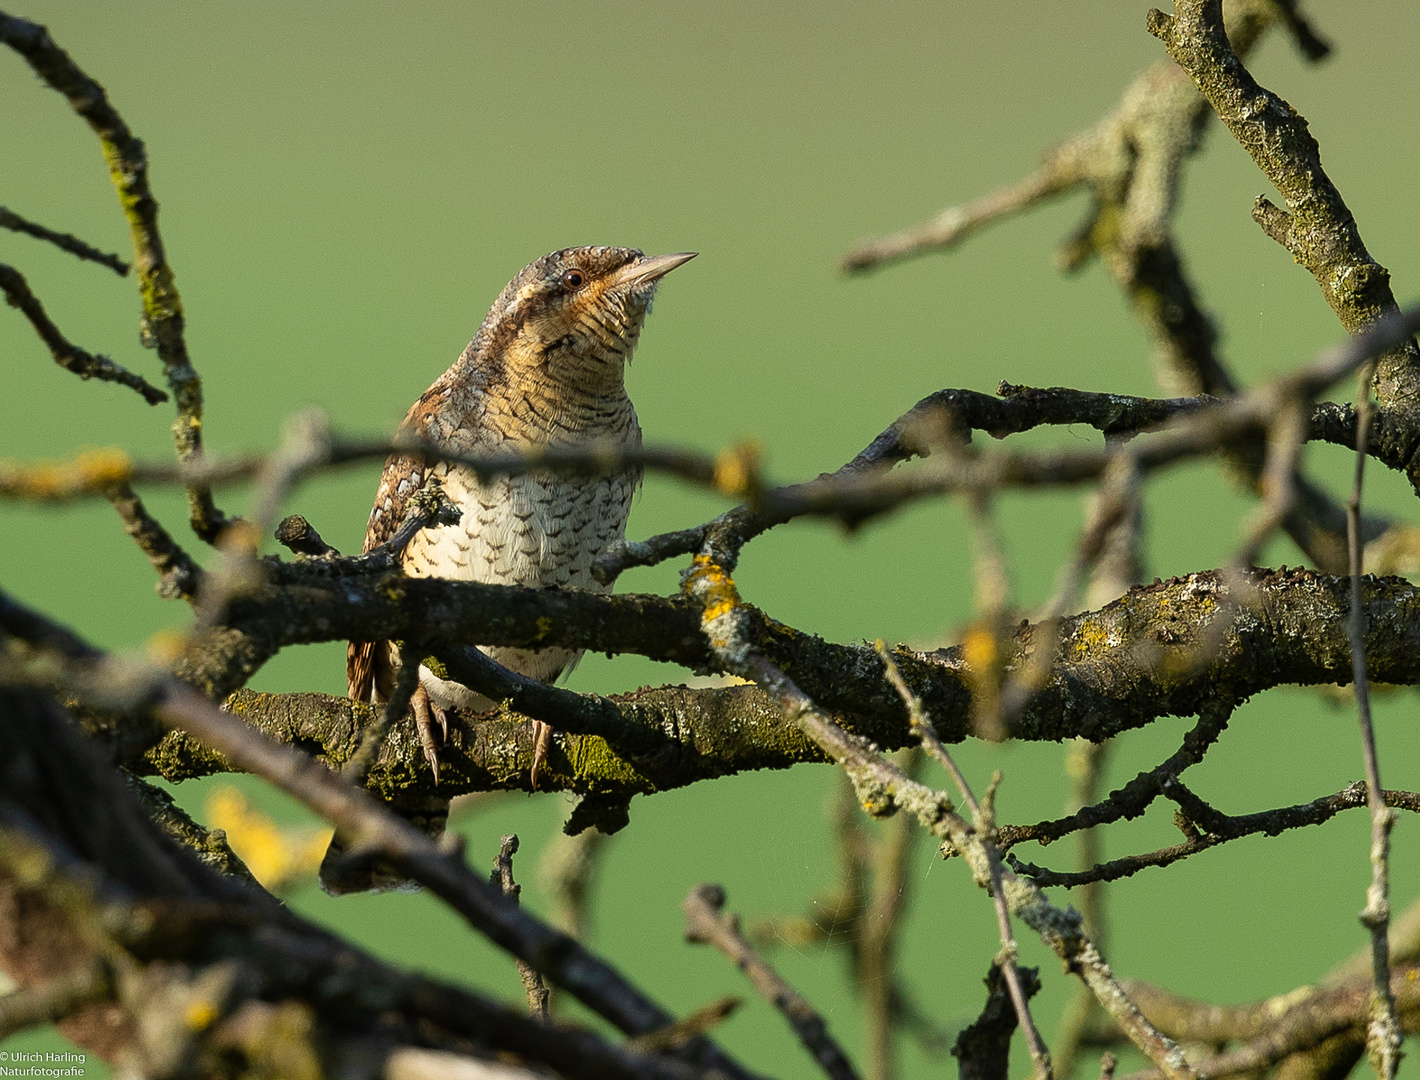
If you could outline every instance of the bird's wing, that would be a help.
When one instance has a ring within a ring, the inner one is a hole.
[[[436,381],[410,409],[400,427],[401,432],[440,442],[467,441],[467,425],[477,427],[483,416],[481,380],[471,368],[472,342],[457,362]],[[388,457],[367,525],[363,550],[367,552],[388,541],[403,523],[410,498],[422,488],[428,477],[437,467],[417,456],[396,453]],[[388,641],[352,641],[347,648],[347,681],[349,697],[364,701],[383,700],[385,684],[393,667],[393,649]],[[408,561],[408,548],[403,561]]]
[[[410,498],[422,488],[428,473],[427,463],[417,456],[395,453],[388,458],[368,521],[363,550],[367,552],[390,540],[403,521]],[[390,642],[384,641],[351,641],[347,650],[347,684],[349,697],[369,702],[383,697],[379,690],[393,664]],[[427,437],[438,410],[447,403],[453,369],[449,370],[426,391],[409,411],[401,425],[400,431]]]
[[[388,541],[397,530],[404,517],[409,498],[423,486],[426,469],[424,461],[407,455],[393,454],[387,461],[368,522],[363,548],[366,553]],[[378,678],[391,663],[389,641],[351,641],[347,649],[347,674],[348,696],[368,703],[373,700]]]

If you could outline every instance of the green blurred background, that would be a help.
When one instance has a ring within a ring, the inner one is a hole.
[[[206,386],[208,447],[217,452],[270,448],[290,411],[317,404],[344,432],[386,432],[468,341],[500,287],[527,261],[553,248],[596,242],[702,254],[666,282],[628,378],[648,439],[713,450],[749,436],[761,442],[773,475],[790,480],[838,466],[920,397],[948,385],[990,390],[1000,381],[1154,393],[1147,344],[1111,280],[1096,266],[1068,279],[1052,268],[1052,250],[1084,210],[1079,194],[973,239],[960,250],[850,281],[834,265],[855,239],[910,223],[1024,175],[1045,146],[1096,121],[1162,49],[1143,29],[1148,4],[994,5],[925,2],[766,4],[111,4],[34,0],[20,13],[45,23],[147,141],[165,238],[186,308],[192,356]],[[677,1014],[747,987],[717,955],[682,943],[679,901],[697,881],[718,880],[747,919],[806,910],[835,881],[825,813],[833,774],[808,766],[636,800],[631,826],[611,843],[593,944]],[[1278,993],[1315,978],[1365,942],[1357,920],[1368,875],[1362,814],[1277,840],[1247,840],[1111,887],[1111,959],[1119,973],[1224,1002]],[[1304,65],[1281,35],[1266,40],[1250,67],[1306,115],[1374,256],[1389,268],[1402,302],[1420,293],[1415,7],[1401,0],[1307,5],[1337,50],[1323,66]],[[746,597],[782,619],[832,638],[940,642],[971,618],[970,553],[957,507],[918,506],[851,538],[816,522],[783,527],[749,547],[738,578]],[[1178,227],[1190,270],[1224,331],[1223,353],[1247,381],[1298,363],[1341,335],[1314,282],[1248,219],[1251,199],[1269,185],[1217,125],[1188,175]],[[0,543],[19,551],[0,585],[108,647],[133,650],[187,613],[155,597],[149,568],[105,505],[41,510],[4,506]],[[0,205],[113,251],[130,247],[94,137],[9,53],[0,56]],[[1353,711],[1286,689],[1249,704],[1190,782],[1231,813],[1329,794],[1362,774]],[[25,459],[115,443],[151,456],[170,454],[169,409],[58,370],[18,313],[0,318],[0,455]],[[914,858],[902,969],[935,1020],[953,1027],[973,1018],[996,943],[989,906],[960,863],[941,863],[924,842]],[[307,886],[291,903],[391,960],[516,997],[513,965],[425,896],[330,898]],[[19,267],[70,339],[159,379],[156,357],[139,346],[133,284],[22,236],[1,233],[0,259]],[[1147,573],[1168,576],[1225,562],[1249,507],[1212,465],[1189,465],[1151,483]],[[1020,601],[1043,601],[1080,525],[1079,492],[1007,497],[1002,512]],[[959,756],[977,784],[1002,768],[1001,815],[1014,822],[1058,814],[1065,794],[1058,746],[965,747]],[[500,798],[464,821],[471,860],[490,863],[501,832],[519,832],[525,903],[544,908],[533,867],[570,807],[563,796]],[[863,1031],[840,951],[823,945],[772,956],[856,1055]],[[379,468],[372,464],[310,484],[290,502],[342,550],[358,548]],[[727,1023],[719,1037],[757,1070],[792,1079],[816,1075],[777,1017],[755,1000]],[[633,537],[700,522],[726,504],[653,477],[631,516]],[[288,651],[257,675],[257,689],[343,691],[342,645]],[[1380,701],[1379,738],[1386,786],[1419,788],[1411,693]],[[634,657],[587,657],[571,685],[606,692],[686,675]],[[1174,718],[1121,739],[1108,778],[1116,785],[1171,752],[1189,721]],[[1026,936],[1024,958],[1043,967],[1037,1015],[1048,1038],[1073,986],[1047,950]],[[1111,856],[1175,840],[1163,806],[1107,838]],[[1397,829],[1393,882],[1398,909],[1420,892],[1413,824]],[[1405,484],[1372,468],[1370,504],[1415,517]],[[626,574],[621,590],[674,590],[677,565]],[[1338,485],[1351,467],[1347,454],[1316,446],[1308,465]],[[956,1069],[903,1046],[905,1076]],[[4,1050],[64,1047],[57,1033],[35,1032],[4,1042]],[[300,814],[250,782],[243,788],[284,822]],[[180,500],[152,491],[150,505],[177,531]],[[1085,446],[1095,433],[1067,428],[1031,438]],[[175,791],[198,813],[216,780]],[[1021,856],[1064,866],[1069,846]],[[1296,550],[1278,542],[1268,560],[1298,563]],[[240,512],[247,493],[225,491],[222,506]]]

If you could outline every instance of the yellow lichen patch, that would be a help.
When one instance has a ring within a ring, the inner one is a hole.
[[[221,534],[220,545],[225,552],[232,554],[255,555],[261,542],[261,535],[254,524],[243,519],[239,519],[232,522]]]
[[[742,443],[723,451],[716,459],[713,477],[715,487],[721,492],[732,497],[746,497],[759,489],[759,471],[761,456],[759,444],[751,441]]]
[[[699,554],[694,557],[691,569],[687,575],[684,587],[686,593],[705,605],[701,623],[708,623],[719,617],[732,611],[740,602],[735,584],[731,576],[707,555]]]
[[[183,657],[189,641],[187,634],[171,630],[160,630],[150,636],[145,645],[146,654],[152,662],[165,666],[171,666]]]
[[[1080,625],[1075,637],[1080,650],[1085,656],[1096,656],[1109,646],[1108,632],[1098,622],[1087,620]]]
[[[546,639],[553,629],[553,621],[548,616],[540,616],[536,622],[537,633],[536,638],[539,641]]]
[[[212,827],[224,830],[230,845],[264,887],[277,893],[315,875],[332,834],[329,828],[310,827],[282,829],[267,815],[255,809],[237,788],[226,784],[213,792],[206,801],[206,815]]]
[[[979,677],[992,672],[998,665],[1000,656],[997,636],[990,627],[979,624],[970,629],[965,636],[962,645],[964,658],[969,669]]]
[[[133,472],[132,460],[126,452],[115,446],[80,453],[70,461],[29,463],[11,462],[0,463],[0,494],[32,500],[51,501],[104,492],[131,479]]]
[[[187,1006],[184,1012],[184,1022],[188,1029],[194,1032],[200,1032],[209,1027],[219,1017],[219,1011],[216,1005],[210,1000],[205,998],[191,1001]]]

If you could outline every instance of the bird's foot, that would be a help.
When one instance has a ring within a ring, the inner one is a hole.
[[[543,722],[533,720],[533,736],[534,742],[532,762],[530,772],[530,785],[533,791],[537,790],[542,766],[545,764],[553,730],[551,726]]]
[[[431,700],[422,684],[415,691],[411,698],[411,704],[417,732],[424,755],[431,767],[436,786],[440,777],[440,768],[434,731],[434,724],[436,720],[440,729],[439,743],[447,740],[448,730],[447,715],[445,710]]]

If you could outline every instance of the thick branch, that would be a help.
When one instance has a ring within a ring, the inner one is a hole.
[[[1078,735],[1099,740],[1168,715],[1195,715],[1220,694],[1237,701],[1279,684],[1349,683],[1351,671],[1345,628],[1348,580],[1301,571],[1268,571],[1242,575],[1206,572],[1138,588],[1101,610],[1065,619],[1056,626],[1022,624],[1005,643],[1005,663],[1013,670],[1049,642],[1052,674],[1011,727],[1013,738],[1057,740]],[[445,640],[529,647],[560,646],[635,653],[700,669],[718,668],[686,600],[633,594],[615,596],[379,575],[334,581],[285,565],[287,584],[266,586],[233,601],[229,623],[194,643],[177,669],[186,681],[218,700],[242,684],[268,658],[285,645],[373,636],[397,640],[430,632]],[[606,740],[559,743],[549,757],[549,783],[578,790],[647,791],[748,768],[774,767],[820,758],[779,720],[771,703],[751,689],[694,690],[671,688],[611,699],[530,686],[521,707],[571,733]],[[772,621],[746,604],[743,617],[758,649],[788,668],[854,731],[889,749],[911,741],[904,706],[882,677],[882,664],[871,647],[833,644]],[[1364,582],[1368,669],[1374,680],[1409,685],[1420,681],[1420,589],[1402,580],[1366,578]],[[505,723],[454,724],[446,760],[451,792],[523,785],[524,726],[513,716]],[[897,650],[894,659],[949,743],[971,733],[970,675],[960,645],[925,653]],[[338,768],[353,747],[357,705],[312,695],[250,695],[233,706],[254,716],[264,711],[294,739],[323,745]],[[375,770],[400,787],[419,784],[416,750],[396,724],[385,764]],[[170,749],[157,758],[165,772],[204,768],[186,750]]]
[[[1237,57],[1224,31],[1221,0],[1177,0],[1173,17],[1151,10],[1147,28],[1163,42],[1173,60],[1187,72],[1224,124],[1286,199],[1287,211],[1259,203],[1259,220],[1315,278],[1324,296],[1348,331],[1358,334],[1397,309],[1387,271],[1368,254],[1351,211],[1321,165],[1319,148],[1303,117],[1282,98],[1260,86]],[[1379,403],[1413,416],[1420,412],[1420,351],[1410,338],[1380,355],[1373,383]],[[1392,450],[1408,463],[1417,443],[1413,434],[1406,443]],[[1420,468],[1407,464],[1412,483],[1420,486]]]
[[[161,673],[127,664],[107,656],[45,618],[6,599],[0,606],[0,627],[23,642],[46,650],[66,686],[83,694],[110,682],[122,685],[124,693],[136,693],[147,712],[168,726],[183,728],[222,754],[237,768],[263,776],[335,825],[352,857],[384,857],[403,874],[425,885],[494,943],[525,960],[629,1035],[665,1029],[674,1019],[613,969],[572,940],[504,899],[501,892],[467,869],[458,850],[439,848],[432,839],[365,794],[342,781],[306,755],[278,745]],[[745,1080],[751,1076],[706,1040],[694,1040],[678,1051],[685,1059]],[[26,777],[31,788],[39,779]]]

